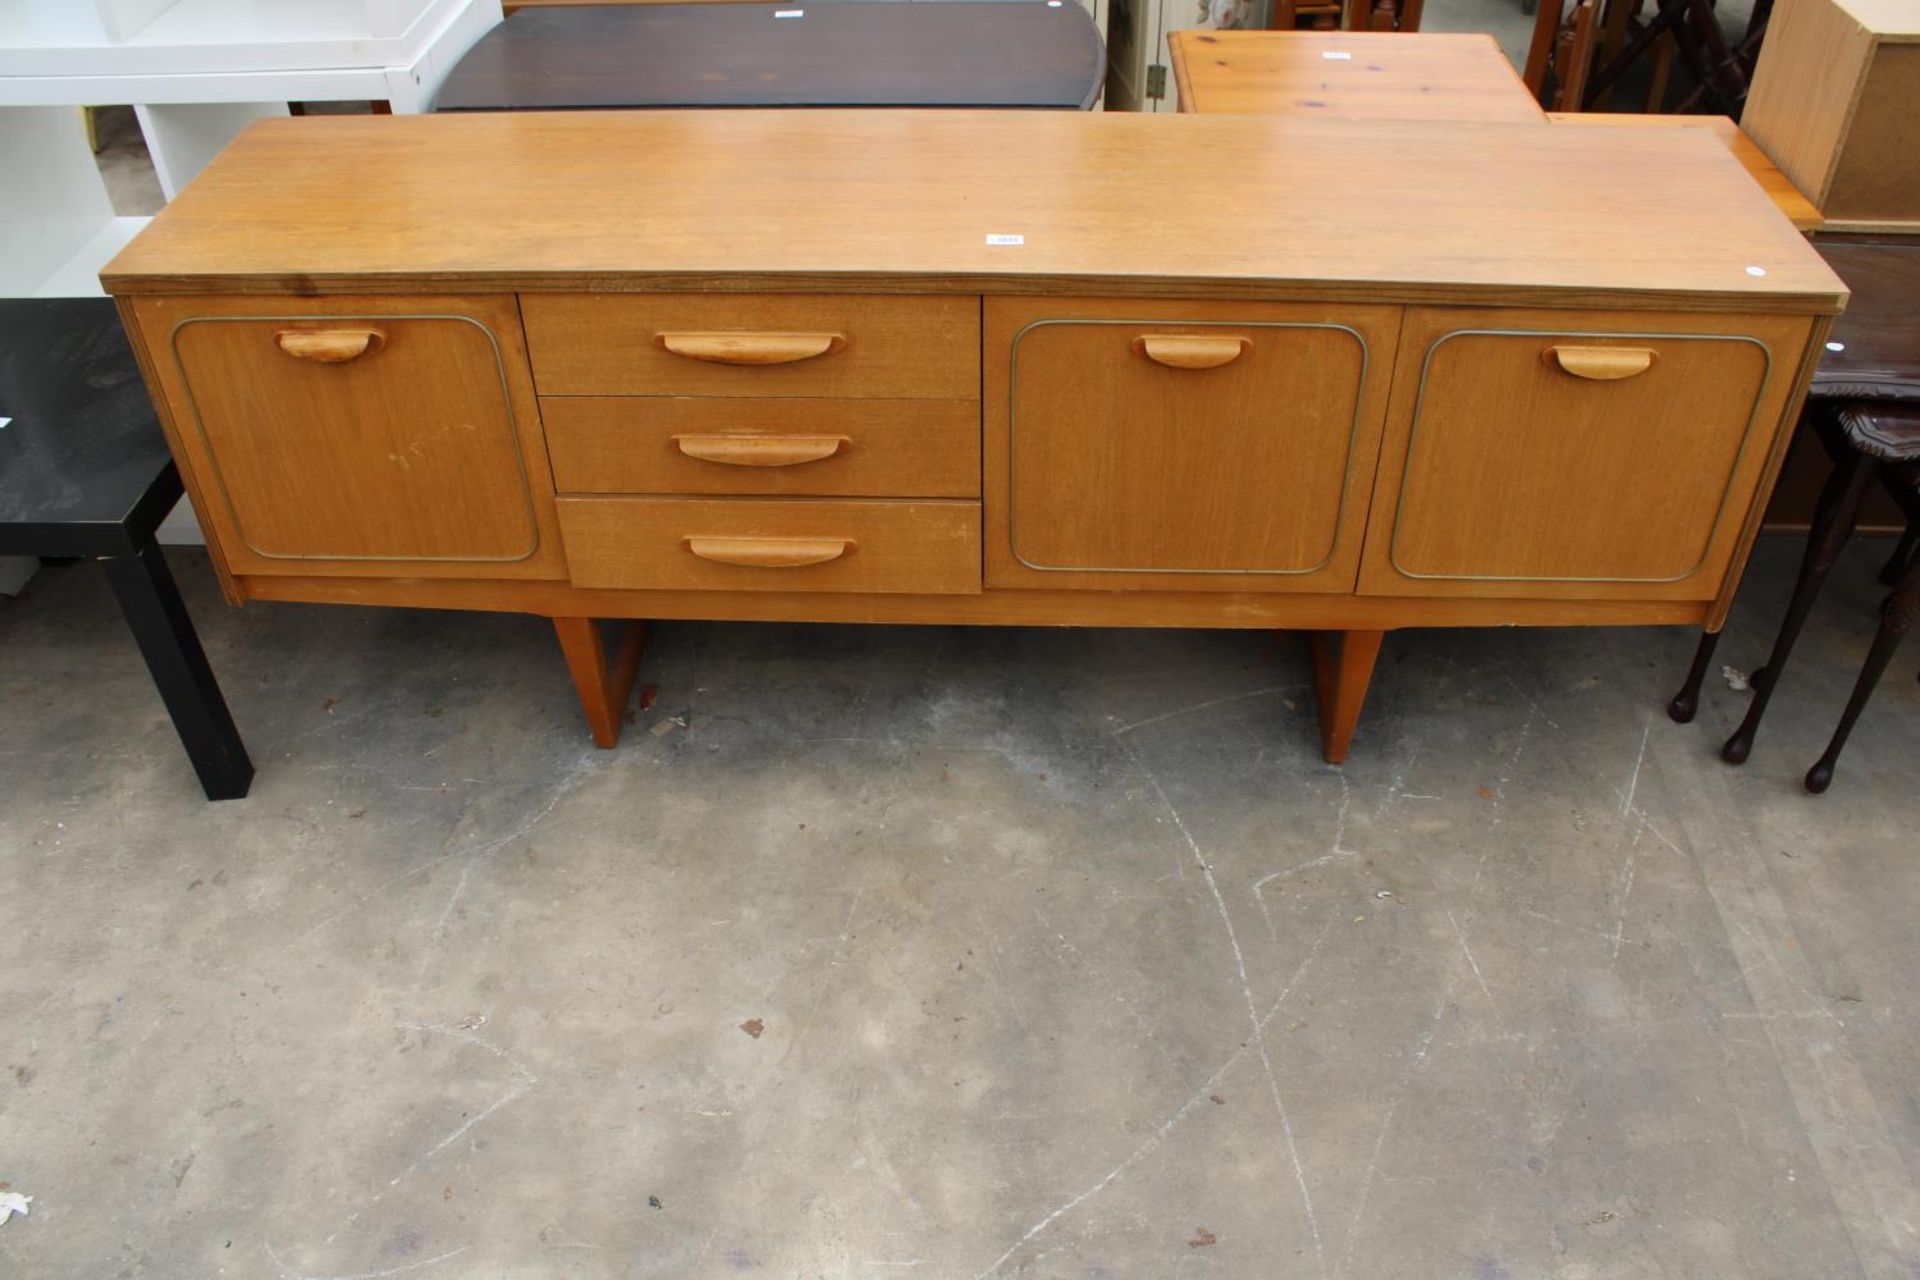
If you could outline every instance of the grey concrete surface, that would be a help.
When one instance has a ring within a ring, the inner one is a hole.
[[[248,801],[206,805],[93,567],[48,570],[0,618],[0,1179],[34,1208],[0,1228],[0,1275],[11,1277],[1179,1277],[1348,1278],[1909,1277],[1920,1273],[1917,1139],[1920,692],[1912,651],[1895,664],[1827,797],[1797,787],[1835,716],[1872,624],[1871,543],[1842,563],[1749,767],[1729,770],[1713,754],[1745,701],[1716,679],[1698,724],[1673,726],[1658,710],[1692,647],[1683,630],[1416,632],[1392,638],[1349,766],[1318,762],[1302,646],[1264,634],[663,624],[645,668],[659,695],[610,753],[590,747],[548,629],[536,619],[223,602],[199,556],[174,557],[261,774]],[[1759,660],[1797,549],[1767,542],[1722,652],[1733,665]]]

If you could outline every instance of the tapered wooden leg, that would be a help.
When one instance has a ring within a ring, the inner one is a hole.
[[[1846,708],[1826,750],[1805,777],[1806,790],[1817,794],[1825,792],[1830,785],[1837,760],[1854,725],[1899,645],[1920,617],[1920,564],[1910,568],[1904,580],[1884,604],[1881,622]]]
[[[638,671],[645,638],[645,625],[637,622],[620,624],[622,635],[610,661],[598,622],[592,618],[556,617],[552,620],[594,740],[599,747],[610,748],[617,744],[625,708]]]
[[[1916,563],[1920,563],[1920,518],[1915,518],[1909,524],[1892,555],[1880,572],[1879,579],[1882,583],[1891,587],[1899,584]]]
[[[1703,632],[1689,670],[1681,688],[1668,705],[1668,715],[1677,723],[1691,723],[1697,711],[1699,693],[1719,640],[1720,632]]]
[[[1722,748],[1722,758],[1733,765],[1746,762],[1761,720],[1805,620],[1829,570],[1850,538],[1862,497],[1879,463],[1869,456],[1854,451],[1839,458],[1815,508],[1801,571],[1766,668],[1749,680],[1754,693],[1744,720]]]
[[[1328,763],[1341,764],[1346,759],[1384,637],[1384,631],[1349,631],[1339,632],[1312,632],[1310,636],[1323,756]]]

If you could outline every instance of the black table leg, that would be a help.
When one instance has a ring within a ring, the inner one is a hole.
[[[1893,554],[1880,572],[1879,581],[1890,587],[1897,586],[1916,563],[1920,565],[1920,515],[1911,519]]]
[[[1805,789],[1816,794],[1824,793],[1831,783],[1837,759],[1850,733],[1901,641],[1920,616],[1920,565],[1908,570],[1905,579],[1883,605],[1881,622],[1842,717],[1826,750],[1805,777]]]
[[[1723,746],[1722,758],[1732,764],[1742,764],[1748,759],[1756,732],[1800,631],[1824,580],[1852,533],[1861,500],[1880,463],[1866,454],[1853,452],[1839,458],[1817,504],[1798,580],[1767,665],[1749,678],[1754,697],[1741,724]]]
[[[254,769],[210,668],[179,593],[157,545],[149,543],[135,554],[103,558],[104,567],[124,614],[209,800],[237,799],[247,795]]]
[[[1697,711],[1699,693],[1720,637],[1720,632],[1703,632],[1682,688],[1668,704],[1668,714],[1675,722],[1684,724],[1692,722]]]

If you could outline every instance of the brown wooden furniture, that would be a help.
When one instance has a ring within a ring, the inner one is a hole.
[[[1299,30],[1324,31],[1343,30],[1363,32],[1408,33],[1418,32],[1425,0],[1273,0],[1269,15],[1268,29],[1285,32]]]
[[[1845,294],[1839,280],[1711,139],[1686,131],[1566,130],[1551,125],[1026,112],[710,112],[460,114],[262,121],[242,135],[107,268],[229,597],[522,611],[556,618],[597,732],[618,727],[616,674],[576,620],[594,617],[1279,628],[1342,633],[1319,644],[1325,755],[1344,756],[1384,630],[1429,625],[1722,624],[1816,353]],[[1139,235],[1137,192],[1176,187],[1189,195],[1179,235]],[[1629,226],[1613,212],[1625,190],[1641,216]],[[932,431],[965,461],[928,457]]]
[[[1090,17],[1075,0],[1051,6],[1042,0],[865,0],[854,4],[833,1],[817,4],[651,4],[546,8],[520,12],[484,35],[450,72],[434,101],[436,111],[675,107],[987,107],[1088,109],[1098,97],[1105,71],[1105,49]]]
[[[1491,36],[1474,33],[1391,35],[1370,32],[1194,31],[1172,32],[1169,42],[1182,112],[1319,115],[1349,119],[1447,119],[1538,123],[1543,115]]]
[[[1832,329],[1811,382],[1802,437],[1811,436],[1830,461],[1826,481],[1815,504],[1801,573],[1771,660],[1749,679],[1756,693],[1744,723],[1722,750],[1730,763],[1745,761],[1771,693],[1771,681],[1782,669],[1824,577],[1877,495],[1872,481],[1877,474],[1886,480],[1885,515],[1872,519],[1875,524],[1906,531],[1882,578],[1898,587],[1920,541],[1920,499],[1914,492],[1920,399],[1920,334],[1913,321],[1920,308],[1920,241],[1897,235],[1823,235],[1814,244],[1851,289],[1849,308]],[[1824,791],[1845,736],[1913,613],[1911,596],[1897,596],[1884,610],[1886,653],[1862,680],[1828,755],[1808,775],[1809,790]],[[1691,720],[1719,637],[1704,634],[1684,684],[1669,706],[1670,716],[1683,723]],[[1775,494],[1774,508],[1793,501],[1792,494]]]
[[[1741,123],[1766,153],[1823,211],[1832,230],[1920,232],[1920,46],[1920,7],[1909,0],[1778,0]]]
[[[1578,0],[1565,26],[1556,33],[1550,69],[1555,83],[1552,106],[1557,113],[1578,112],[1584,106],[1587,82],[1591,74],[1594,54],[1600,37],[1599,0]],[[1624,4],[1616,3],[1616,9],[1624,9]]]
[[[1797,228],[1809,232],[1818,230],[1825,224],[1820,210],[1781,172],[1751,138],[1730,117],[1709,115],[1660,115],[1590,112],[1549,112],[1548,117],[1553,123],[1610,128],[1687,128],[1703,130],[1718,138]]]
[[[1522,78],[1536,96],[1545,96],[1549,74],[1557,86],[1552,98],[1555,110],[1576,111],[1603,108],[1624,71],[1645,56],[1654,63],[1645,110],[1653,114],[1666,110],[1667,85],[1676,55],[1693,78],[1694,88],[1676,108],[1685,114],[1702,109],[1737,114],[1746,95],[1754,55],[1766,26],[1770,0],[1756,0],[1746,35],[1736,45],[1729,45],[1718,24],[1712,0],[1654,0],[1651,15],[1643,17],[1646,0],[1592,0],[1595,9],[1584,13],[1577,2],[1570,10],[1564,0],[1550,0],[1539,6]]]
[[[1904,635],[1920,620],[1920,402],[1846,401],[1820,403],[1809,412],[1835,465],[1816,512],[1798,580],[1767,664],[1748,677],[1754,695],[1743,720],[1721,751],[1728,763],[1741,764],[1748,760],[1759,725],[1821,586],[1852,534],[1861,500],[1878,479],[1908,514],[1907,531],[1881,573],[1881,581],[1893,589],[1881,608],[1881,621],[1853,691],[1829,745],[1805,777],[1806,790],[1818,794],[1828,790],[1840,752]],[[1690,719],[1704,665],[1711,660],[1712,646],[1704,639],[1688,684],[1675,699],[1676,719]]]
[[[1329,32],[1342,29],[1345,25],[1345,14],[1349,3],[1357,3],[1359,0],[1273,0],[1269,18],[1269,28],[1278,31],[1308,30]]]

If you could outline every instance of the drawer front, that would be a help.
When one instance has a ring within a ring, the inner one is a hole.
[[[236,573],[472,576],[558,578],[563,572],[539,427],[513,295],[349,298],[142,298],[134,306],[175,435],[176,452],[191,478],[209,532]]]
[[[682,397],[546,397],[541,406],[556,486],[561,492],[909,497],[979,497],[979,407],[977,401],[686,398]]]
[[[993,298],[986,303],[988,580],[995,587],[1350,592],[1357,568],[1399,314],[1394,307]]]
[[[1708,599],[1716,596],[1745,520],[1757,498],[1811,328],[1805,318],[1433,309],[1409,312],[1360,585],[1368,593]]]
[[[977,593],[980,589],[979,504],[959,501],[842,501],[811,499],[571,498],[558,500],[572,583],[580,587],[679,590],[687,589],[937,594]]]
[[[637,294],[555,295],[527,294],[520,300],[536,379],[543,395],[831,396],[836,397],[971,399],[979,397],[978,298],[965,297]]]

